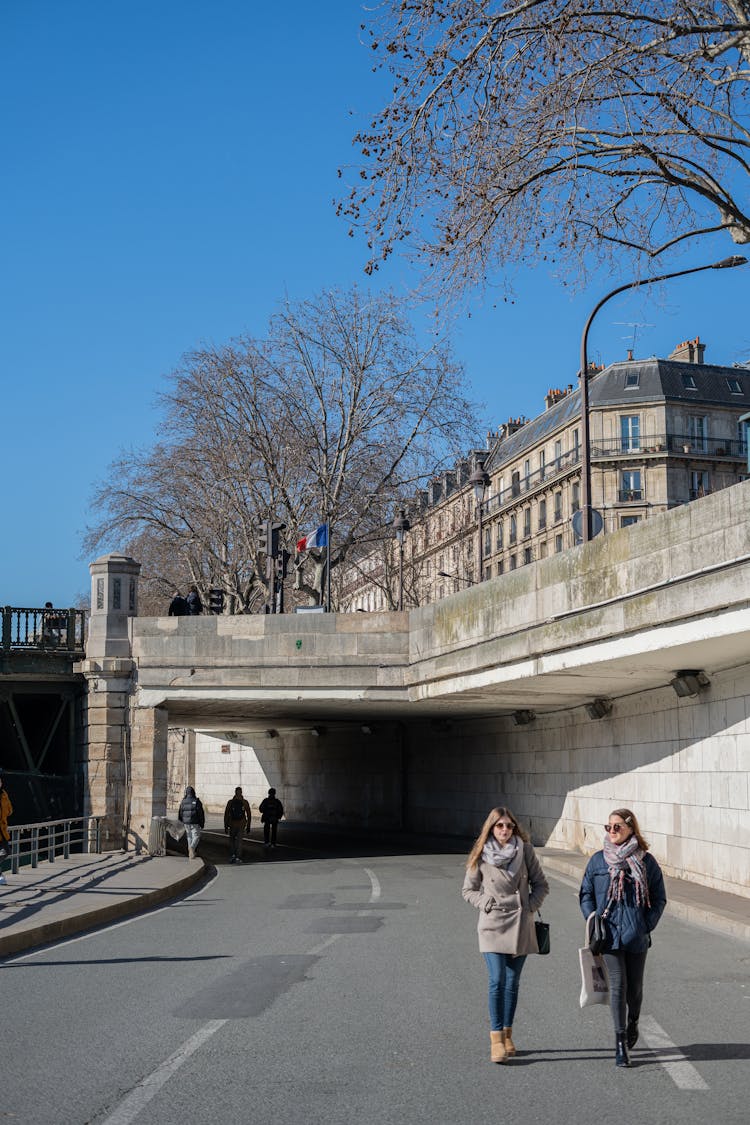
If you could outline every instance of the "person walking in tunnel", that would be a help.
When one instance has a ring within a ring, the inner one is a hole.
[[[548,884],[528,835],[508,808],[498,806],[489,813],[468,856],[462,892],[463,898],[479,911],[478,930],[479,948],[484,958],[488,973],[488,996],[490,1021],[491,1061],[500,1064],[518,1052],[512,1038],[512,1028],[518,997],[521,974],[528,954],[539,952],[534,922],[534,913],[549,893]]]
[[[243,798],[242,788],[238,786],[234,792],[234,796],[227,803],[224,815],[224,822],[225,832],[229,835],[231,848],[230,863],[242,863],[244,833],[250,831],[251,821],[251,811],[249,803]]]
[[[649,852],[635,815],[630,809],[620,808],[611,812],[604,830],[603,848],[592,855],[585,870],[579,894],[580,907],[585,919],[594,911],[605,920],[606,942],[602,954],[609,977],[610,1004],[615,1032],[615,1064],[619,1067],[630,1067],[629,1051],[638,1041],[646,955],[651,943],[651,933],[658,923],[666,905],[666,893],[660,865]]]
[[[201,831],[205,824],[205,816],[202,803],[196,795],[193,786],[186,786],[185,794],[178,811],[178,819],[185,826],[188,849],[188,858],[191,860],[195,858],[198,844],[200,839]]]
[[[1,870],[11,851],[11,845],[8,827],[8,819],[12,816],[13,806],[4,783],[3,772],[0,768],[0,885],[6,885],[7,881]]]
[[[264,830],[264,845],[265,849],[276,848],[278,822],[284,817],[283,803],[276,797],[276,789],[272,787],[268,791],[268,796],[258,805]]]

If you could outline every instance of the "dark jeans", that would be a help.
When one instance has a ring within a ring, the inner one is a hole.
[[[512,1027],[518,996],[521,974],[527,955],[512,956],[505,954],[483,953],[489,976],[489,991],[488,996],[491,1030],[496,1031]]]
[[[274,820],[275,821],[267,821],[263,824],[264,834],[264,842],[267,846],[270,842],[272,846],[276,845],[278,821]]]
[[[627,952],[619,950],[602,954],[609,975],[610,1003],[615,1032],[619,1034],[625,1032],[627,1021],[637,1021],[640,1015],[643,992],[643,982],[647,952]]]
[[[232,855],[241,860],[243,852],[243,846],[245,827],[245,821],[238,824],[230,823],[229,830],[230,847]]]

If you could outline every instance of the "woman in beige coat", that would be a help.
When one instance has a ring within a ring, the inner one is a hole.
[[[528,953],[539,953],[533,916],[550,890],[528,836],[509,809],[500,806],[490,812],[468,857],[462,896],[479,911],[478,927],[479,948],[485,960],[489,976],[489,1007],[491,1030],[491,1061],[500,1063],[517,1053],[512,1038],[512,1028],[522,970]]]

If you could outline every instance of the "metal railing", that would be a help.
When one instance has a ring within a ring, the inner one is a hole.
[[[747,455],[747,445],[744,441],[721,438],[698,437],[687,434],[664,434],[660,435],[640,435],[640,437],[616,438],[604,441],[600,440],[592,442],[592,457],[641,457],[645,454],[654,454],[665,453],[746,459]]]
[[[91,854],[100,854],[102,850],[102,817],[95,816],[37,822],[29,824],[9,826],[11,871],[15,876],[22,864],[28,863],[32,868],[37,868],[41,857],[53,864],[56,858],[68,859],[72,851]]]
[[[72,608],[68,609],[15,607],[5,606],[2,610],[2,650],[7,651],[14,649],[84,653],[86,615],[85,611]]]

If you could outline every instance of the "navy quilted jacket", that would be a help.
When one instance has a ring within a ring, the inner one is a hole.
[[[647,851],[644,860],[651,907],[643,907],[636,903],[635,888],[632,878],[626,872],[623,899],[613,904],[606,919],[610,938],[605,952],[620,950],[631,952],[642,952],[651,945],[650,933],[655,929],[666,905],[666,895],[662,873],[657,861]],[[599,851],[592,856],[586,868],[579,894],[580,907],[585,918],[595,911],[601,916],[607,907],[610,877],[603,851]]]

